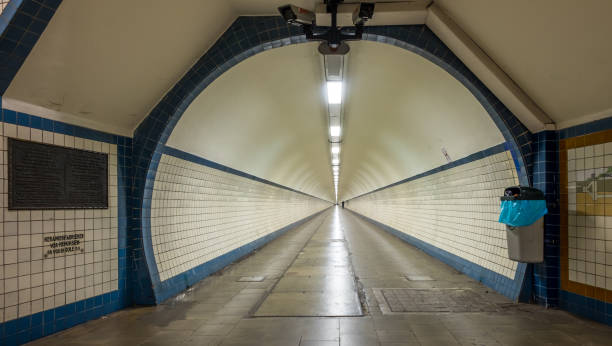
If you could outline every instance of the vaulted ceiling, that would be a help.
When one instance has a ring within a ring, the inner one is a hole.
[[[3,104],[43,115],[118,134],[129,135],[163,96],[239,15],[276,15],[276,8],[287,0],[221,0],[215,1],[185,0],[175,3],[159,0],[64,0],[42,36],[3,96]],[[278,183],[331,199],[332,187],[322,89],[321,63],[312,43],[262,53],[241,63],[214,82],[189,108],[167,144]],[[440,148],[445,147],[453,159],[504,141],[478,103],[461,85],[436,66],[407,51],[377,43],[354,42],[348,61],[345,138],[339,193],[346,198],[421,172],[444,163]],[[612,11],[612,1],[529,0],[501,1],[475,0],[435,0],[438,4],[505,73],[561,128],[612,115],[612,45],[608,44],[612,23],[607,18]],[[295,4],[312,9],[318,0],[295,0]],[[479,137],[469,136],[467,130],[471,126],[482,130]],[[283,79],[281,72],[294,77]]]
[[[348,65],[345,83],[344,141],[342,145],[339,199],[346,199],[436,167],[446,163],[442,148],[453,158],[457,159],[501,143],[505,140],[484,109],[465,87],[438,66],[409,51],[385,44],[363,41],[350,43],[351,51],[346,60]],[[329,200],[334,200],[327,131],[325,86],[322,73],[323,68],[316,43],[308,43],[271,50],[248,59],[229,70],[202,92],[185,112],[168,141],[168,145]]]

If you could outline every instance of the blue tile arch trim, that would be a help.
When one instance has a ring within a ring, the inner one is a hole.
[[[443,262],[500,293],[514,301],[518,299],[522,286],[525,273],[527,266],[525,263],[518,263],[514,280],[495,272],[436,247],[430,244],[377,221],[367,217],[352,210],[348,209],[349,211],[365,220],[381,228],[389,233],[422,250],[431,256],[436,258]]]
[[[171,147],[165,146],[163,154],[169,155],[178,158],[215,169],[239,176],[276,187],[287,190],[313,198],[322,199],[318,197],[299,191],[283,185],[279,184],[273,182],[250,174],[218,163]]]
[[[125,210],[131,191],[132,138],[125,137],[48,119],[3,108],[0,97],[0,122],[87,139],[113,144],[117,145],[118,221],[118,290],[83,300],[5,322],[0,324],[0,345],[19,345],[46,336],[124,308],[131,305],[131,296],[128,291],[128,279],[127,233],[128,219]]]
[[[161,100],[134,132],[134,192],[131,202],[130,246],[132,250],[133,277],[132,281],[134,301],[138,304],[154,304],[158,301],[154,278],[159,277],[152,248],[150,226],[150,209],[152,190],[159,162],[167,140],[186,109],[197,96],[218,77],[238,63],[260,52],[279,47],[307,42],[299,28],[288,25],[278,16],[238,17],[234,22],[209,50],[200,58]],[[515,159],[521,184],[528,185],[531,153],[531,133],[452,52],[433,32],[423,25],[367,27],[364,36],[365,40],[387,43],[406,49],[422,56],[446,70],[470,90],[486,110],[502,133]]]
[[[46,28],[62,1],[63,0],[11,0],[0,16],[0,95],[4,94],[8,87],[34,46]]]

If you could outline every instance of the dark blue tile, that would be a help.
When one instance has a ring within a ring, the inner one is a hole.
[[[55,319],[54,309],[49,310],[45,311],[44,312],[44,324],[46,324],[53,323],[53,322]]]
[[[74,126],[72,125],[57,121],[53,121],[53,126],[54,132],[72,136],[74,135]]]
[[[28,114],[22,113],[17,113],[17,125],[24,126],[30,126],[30,117]]]
[[[17,12],[13,17],[11,20],[11,25],[13,25],[23,29],[27,29],[31,21],[31,17],[21,12]]]
[[[28,32],[29,31],[40,36],[44,31],[46,27],[47,23],[48,22],[40,21],[42,20],[33,19],[28,28]]]
[[[34,325],[30,330],[30,338],[31,340],[35,340],[44,336],[43,329],[43,325]]]
[[[16,112],[11,110],[4,109],[2,110],[3,114],[3,121],[7,123],[16,124],[17,119]]]
[[[35,129],[42,129],[42,118],[34,116],[30,116],[30,127],[34,128]]]
[[[31,326],[37,326],[42,324],[43,322],[43,313],[41,312],[37,313],[36,313],[31,316]]]
[[[20,28],[15,26],[9,25],[5,30],[3,34],[3,39],[7,39],[12,41],[17,42],[21,41],[22,36],[25,34],[25,29]]]
[[[53,9],[46,7],[41,7],[36,17],[41,20],[47,22],[49,22],[55,12]]]
[[[24,344],[29,342],[30,341],[31,341],[30,331],[28,330],[27,330],[17,334],[17,339],[16,337],[17,344]]]
[[[52,120],[43,118],[42,121],[42,129],[45,131],[47,131],[52,132],[54,129],[54,125]]]

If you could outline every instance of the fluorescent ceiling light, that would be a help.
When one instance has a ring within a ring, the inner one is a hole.
[[[328,99],[328,103],[331,104],[340,104],[342,101],[342,82],[336,81],[329,81],[327,83]]]
[[[340,146],[337,144],[333,144],[331,148],[331,153],[334,154],[338,154],[340,151]]]
[[[330,128],[330,132],[331,136],[336,137],[340,136],[341,131],[341,127],[339,126],[331,126]]]

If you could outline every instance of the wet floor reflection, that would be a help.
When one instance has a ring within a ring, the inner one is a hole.
[[[322,224],[302,250],[269,295],[261,305],[255,315],[260,316],[358,316],[362,314],[361,308],[355,284],[355,280],[338,207],[337,206]]]

